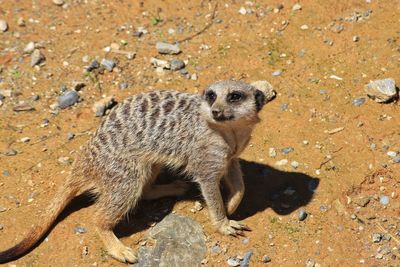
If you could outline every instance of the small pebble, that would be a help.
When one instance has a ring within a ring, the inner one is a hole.
[[[89,64],[91,65],[87,66],[86,70],[89,72],[93,71],[93,70],[98,68],[100,67],[100,63],[96,60],[94,60]]]
[[[23,50],[25,54],[31,54],[35,49],[35,43],[33,42],[29,42],[24,48]]]
[[[45,57],[39,49],[34,49],[33,53],[32,51],[31,60],[31,67],[33,67],[37,65],[38,65],[44,61],[45,61]]]
[[[211,247],[211,252],[215,254],[217,254],[221,253],[222,249],[221,248],[218,244],[215,245]]]
[[[4,226],[0,224],[0,230],[3,230],[4,228]]]
[[[356,106],[360,106],[365,103],[365,101],[366,99],[362,97],[361,98],[357,98],[352,100],[352,104]]]
[[[8,170],[4,170],[2,174],[4,175],[2,176],[9,177],[11,175],[9,171]]]
[[[156,44],[156,48],[159,53],[162,54],[179,54],[181,51],[179,45],[180,44],[170,44],[163,42],[157,42]]]
[[[381,204],[386,206],[387,205],[389,204],[390,200],[388,196],[382,195],[379,197],[379,200]]]
[[[30,138],[28,137],[24,137],[19,140],[23,143],[26,143],[30,141]]]
[[[190,79],[196,81],[198,78],[197,74],[195,73],[191,75]]]
[[[360,40],[359,36],[353,36],[352,41],[354,42],[358,42]]]
[[[249,243],[249,239],[247,238],[246,238],[242,240],[242,244],[247,245]]]
[[[119,89],[122,90],[126,90],[129,86],[130,85],[126,82],[123,82],[119,84]]]
[[[280,107],[281,111],[284,111],[288,109],[289,104],[287,103],[283,103]]]
[[[87,232],[87,231],[84,227],[80,226],[78,226],[74,228],[75,235],[76,234],[83,234]]]
[[[3,207],[0,206],[0,213],[3,212],[7,211],[7,209]]]
[[[262,261],[263,263],[267,263],[271,262],[271,258],[269,256],[265,255],[262,257]]]
[[[303,30],[308,30],[309,29],[308,25],[305,24],[301,26],[300,29]]]
[[[38,101],[40,98],[40,96],[38,95],[34,95],[31,97],[32,101]]]
[[[0,32],[6,32],[8,29],[8,25],[6,21],[4,20],[0,20]]]
[[[301,221],[305,220],[308,214],[307,213],[304,209],[300,209],[299,213],[298,214],[298,220]]]
[[[282,70],[277,70],[273,72],[272,75],[273,76],[277,77],[275,76],[281,76],[282,74]]]
[[[281,148],[281,152],[286,155],[294,151],[294,148],[292,147],[286,147],[282,149]]]
[[[302,6],[300,4],[296,3],[292,8],[293,11],[298,11],[302,9]]]
[[[70,140],[71,140],[75,138],[75,134],[73,133],[68,133],[67,135],[67,139]]]
[[[395,151],[388,151],[387,154],[389,157],[394,158],[398,155],[397,154]]]
[[[174,59],[170,61],[170,69],[173,71],[179,70],[185,67],[185,65],[184,61],[178,59]]]
[[[78,102],[79,98],[80,98],[78,93],[75,91],[66,91],[65,93],[58,98],[58,104],[61,109],[63,109],[73,105]]]
[[[92,109],[95,113],[96,118],[97,117],[101,117],[104,116],[107,109],[109,109],[114,106],[115,103],[113,95],[108,97],[106,97],[94,103]]]
[[[400,156],[398,156],[394,158],[393,161],[396,163],[400,163]]]
[[[19,17],[17,21],[17,25],[21,27],[27,26],[26,25],[25,21],[23,17]]]
[[[269,157],[274,158],[276,157],[277,153],[275,148],[271,147],[270,149],[269,147]]]
[[[187,69],[185,68],[179,70],[180,74],[185,75],[187,75],[189,73]]]
[[[52,1],[55,5],[60,6],[61,6],[65,3],[64,0],[54,0]]]
[[[104,68],[110,72],[112,72],[114,68],[116,65],[114,61],[112,60],[106,59],[104,58],[101,62],[101,64]]]
[[[296,169],[298,168],[299,164],[297,161],[291,161],[291,163],[290,163],[293,168]]]

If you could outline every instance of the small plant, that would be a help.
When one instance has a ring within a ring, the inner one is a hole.
[[[163,20],[158,16],[153,16],[151,19],[151,23],[154,27],[155,26],[162,22]]]

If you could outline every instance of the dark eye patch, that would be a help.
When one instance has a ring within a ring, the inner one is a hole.
[[[217,96],[214,91],[207,91],[205,94],[205,100],[210,104],[208,105],[212,105],[215,101],[217,97]]]
[[[232,92],[227,95],[227,101],[231,103],[237,102],[245,99],[245,95],[241,92]]]

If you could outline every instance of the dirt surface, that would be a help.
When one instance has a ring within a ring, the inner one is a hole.
[[[400,82],[400,2],[371,0],[325,1],[300,0],[301,10],[292,11],[295,1],[223,1],[215,8],[216,1],[142,1],[66,0],[67,5],[57,6],[51,0],[14,1],[0,0],[0,18],[8,22],[9,30],[0,34],[0,91],[5,96],[0,110],[0,251],[20,241],[52,200],[56,191],[70,171],[70,162],[102,119],[94,116],[92,105],[104,96],[114,95],[117,101],[138,92],[169,88],[190,92],[198,92],[214,81],[233,78],[246,81],[269,80],[279,94],[260,114],[262,121],[255,130],[251,143],[242,156],[247,189],[242,205],[233,217],[243,221],[253,229],[242,238],[225,237],[214,232],[207,216],[207,208],[195,213],[191,212],[195,201],[192,197],[141,203],[129,222],[123,222],[117,231],[125,244],[137,249],[150,226],[171,211],[191,217],[202,224],[207,238],[208,254],[203,264],[207,266],[227,266],[228,257],[242,257],[250,249],[254,251],[250,266],[318,266],[400,266],[400,166],[386,152],[400,152],[400,110],[398,102],[379,104],[365,96],[363,86],[372,80],[392,77]],[[79,198],[63,215],[44,241],[28,254],[7,266],[124,266],[106,255],[90,221],[94,211],[87,200]],[[72,107],[59,110],[49,108],[56,101],[64,85],[70,90],[75,81],[82,81],[87,85],[78,92],[82,100]],[[169,60],[175,58],[187,60],[186,68],[193,79],[169,70],[157,71],[150,63],[150,57]],[[85,68],[95,57],[112,59],[118,64],[112,72],[85,74]],[[183,53],[174,56],[158,54],[154,44],[158,41],[174,42],[187,39],[179,44]],[[23,54],[24,47],[32,40],[47,59],[40,66],[30,67],[31,56]],[[122,51],[136,51],[135,59],[127,59],[124,54],[103,52],[112,43],[119,45]],[[30,104],[36,110],[16,112],[12,109],[22,102]],[[149,31],[140,37],[133,36],[139,26]],[[302,208],[308,213],[307,219],[299,222],[298,215]],[[365,103],[359,106],[353,105],[352,100],[365,97]],[[210,251],[217,241],[222,250],[216,253]],[[77,225],[86,228],[86,233],[75,234]],[[373,234],[382,234],[380,242],[373,243]],[[381,205],[382,196],[388,196],[389,205]],[[13,156],[4,155],[10,148],[18,152]],[[287,165],[277,166],[276,161],[288,159]],[[275,158],[269,156],[270,147],[278,152]],[[265,254],[272,260],[269,264],[261,262]],[[286,155],[280,149],[292,147],[293,151]],[[300,163],[296,170],[291,166],[292,160]],[[19,140],[28,136],[31,140],[25,144]],[[25,20],[25,26],[18,26],[21,17]],[[75,138],[68,140],[68,133],[75,133]],[[32,95],[39,95],[40,99],[33,102]],[[125,90],[120,89],[122,83],[129,84]],[[282,72],[278,77],[271,74],[278,70]]]

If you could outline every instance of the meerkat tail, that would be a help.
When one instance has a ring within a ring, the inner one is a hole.
[[[69,186],[65,186],[58,192],[57,196],[49,207],[40,224],[34,227],[30,231],[24,239],[16,245],[4,251],[0,252],[0,264],[9,262],[16,259],[21,256],[25,253],[29,251],[49,230],[52,225],[60,214],[76,195],[77,189],[73,188]]]

